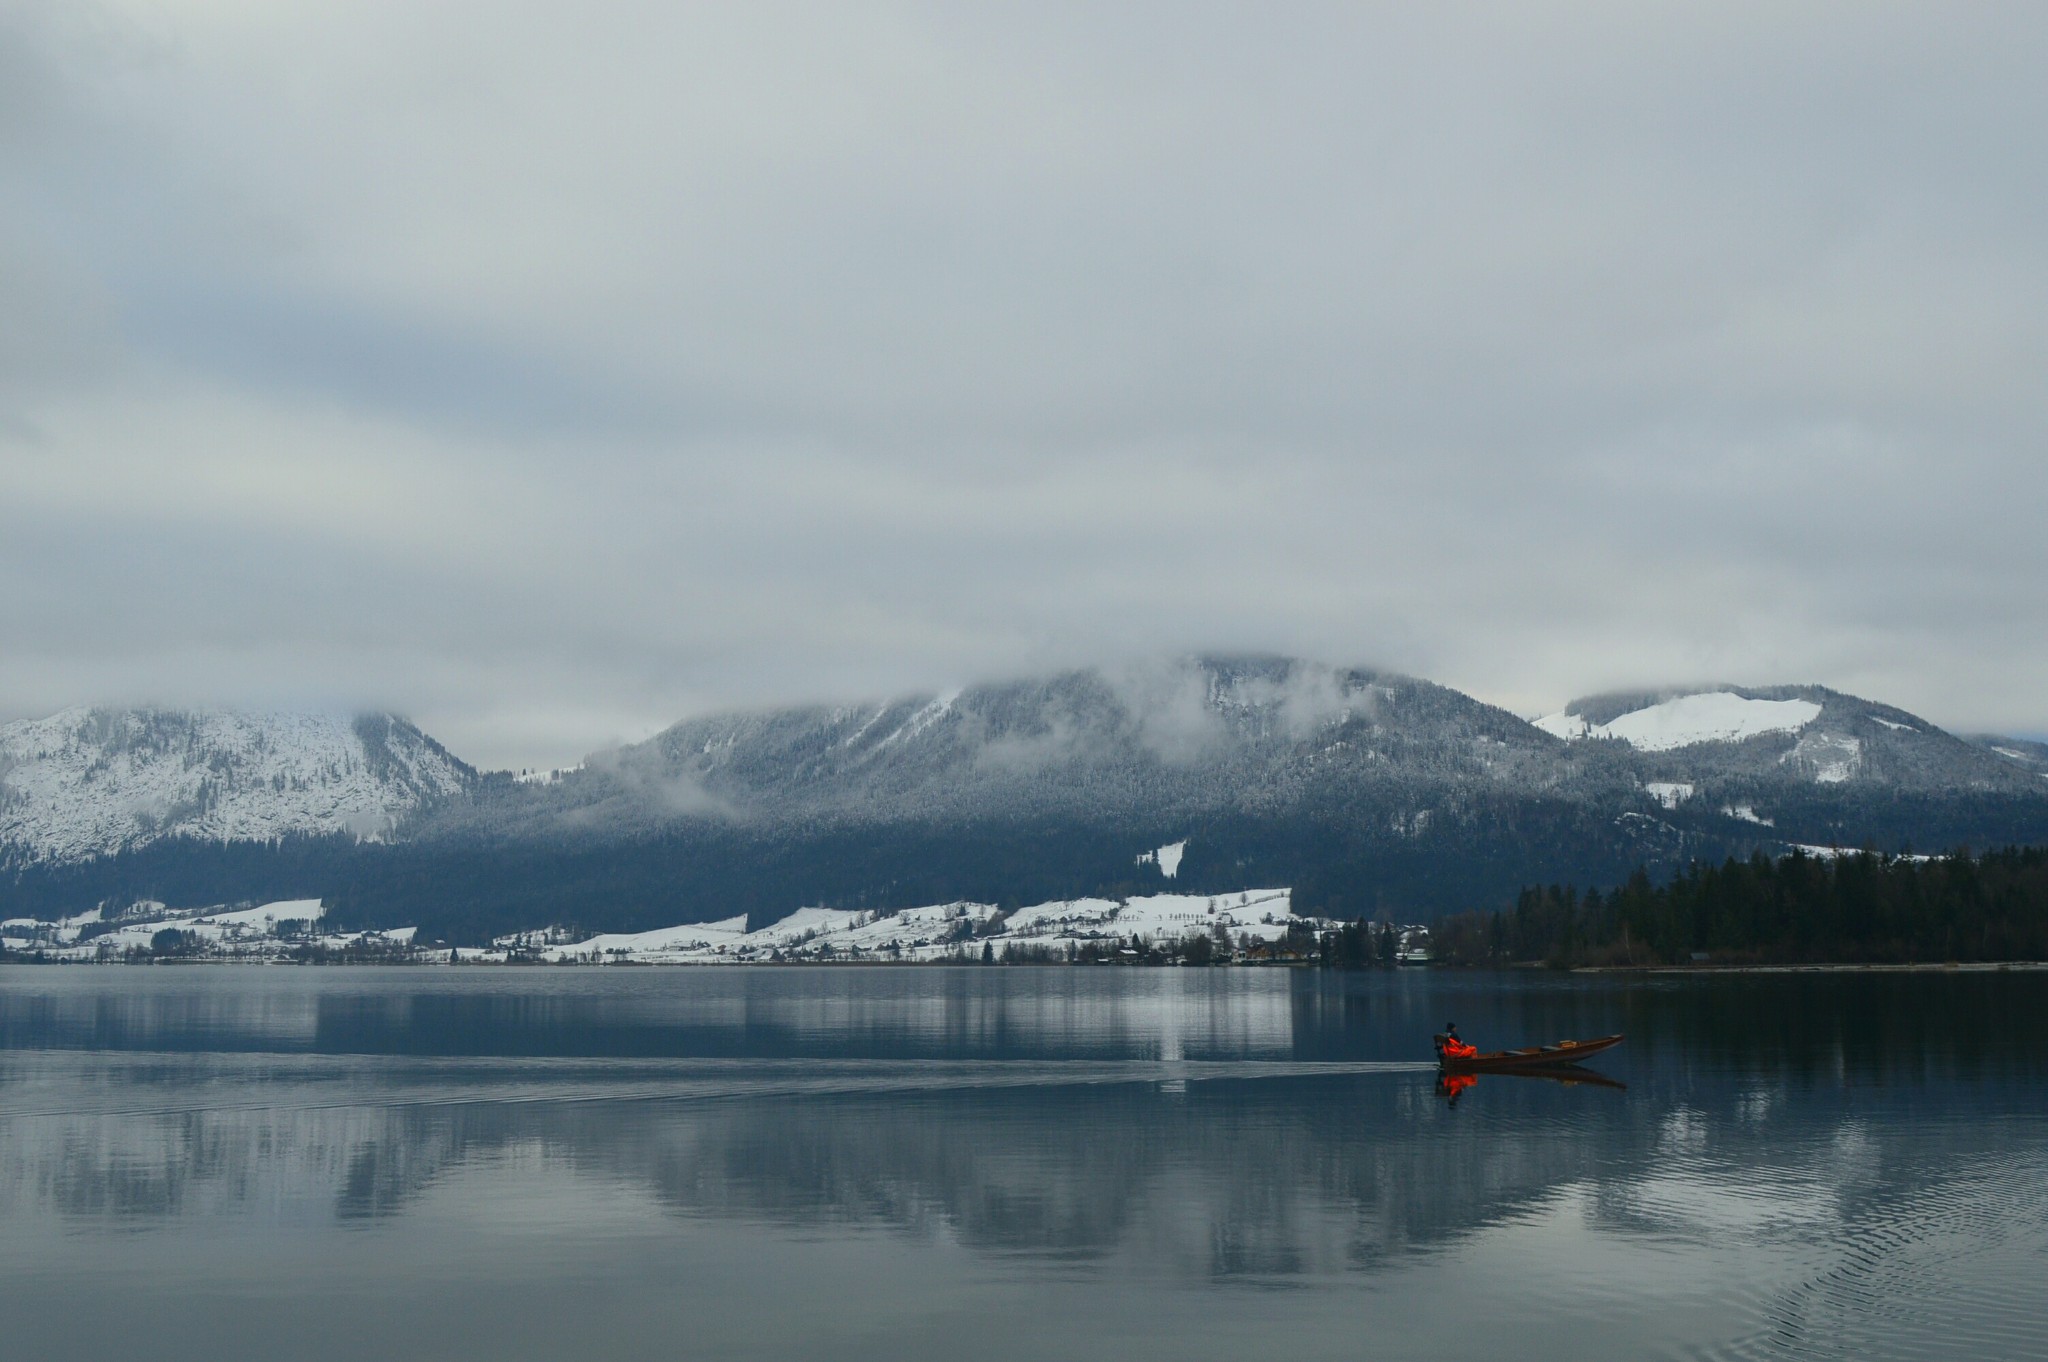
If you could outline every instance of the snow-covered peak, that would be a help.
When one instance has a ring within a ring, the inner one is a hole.
[[[1592,724],[1577,713],[1558,713],[1533,721],[1536,727],[1567,740],[1592,737],[1619,738],[1640,751],[1667,751],[1708,742],[1737,742],[1767,733],[1796,732],[1820,716],[1822,705],[1807,699],[1764,700],[1745,697],[1726,690],[1673,697],[1625,713],[1603,724]]]
[[[31,859],[70,861],[143,845],[169,835],[221,840],[268,840],[299,833],[380,836],[423,801],[460,792],[473,775],[467,767],[407,722],[384,715],[256,714],[209,711],[70,709],[49,717],[0,726],[0,853],[13,852]]]

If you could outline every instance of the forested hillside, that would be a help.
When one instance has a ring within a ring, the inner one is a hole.
[[[1476,964],[1542,961],[1557,966],[1707,963],[1880,963],[2048,960],[2048,849],[2008,848],[1978,856],[1767,856],[1692,867],[1661,885],[1641,870],[1610,892],[1559,885],[1523,889],[1510,910],[1460,913],[1440,923],[1435,935],[1438,957],[1454,963]]]

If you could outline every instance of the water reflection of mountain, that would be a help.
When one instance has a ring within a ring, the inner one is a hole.
[[[839,1091],[717,1095],[714,1074],[690,1097],[606,1098],[603,1080],[565,1079],[558,1085],[478,1072],[392,1087],[388,1106],[334,1105],[319,1072],[209,1073],[167,1062],[83,1079],[119,1089],[121,1111],[10,1116],[0,1158],[0,1215],[124,1221],[138,1229],[203,1220],[357,1221],[406,1216],[422,1196],[455,1175],[512,1171],[543,1184],[568,1220],[592,1182],[637,1189],[678,1215],[952,1237],[978,1251],[1055,1263],[1115,1263],[1171,1275],[1275,1278],[1358,1269],[1492,1225],[1572,1191],[1607,1228],[1680,1239],[1763,1218],[1819,1233],[1957,1169],[2042,1155],[2043,1131],[2013,1118],[2000,1090],[1934,1081],[1915,1094],[1886,1089],[1871,1112],[1845,1111],[1835,1088],[1696,1083],[1678,1104],[1492,1078],[1456,1113],[1436,1102],[1428,1076],[1376,1071],[1334,1077],[1197,1079],[1177,1093],[1140,1081],[864,1092],[861,1074],[842,1076]],[[70,1086],[9,1057],[6,1091],[54,1097]],[[197,1085],[217,1104],[151,1109],[151,1098],[188,1096]],[[1941,1110],[1941,1121],[1899,1120],[1915,1107]]]
[[[509,973],[473,979],[339,971],[320,979],[97,971],[14,972],[0,1005],[0,1219],[115,1223],[139,1230],[206,1222],[357,1224],[407,1217],[441,1187],[518,1185],[570,1222],[595,1188],[630,1190],[678,1216],[947,1239],[1011,1260],[1274,1282],[1372,1267],[1571,1200],[1598,1227],[1647,1239],[1706,1240],[1732,1226],[1825,1237],[1946,1186],[1965,1217],[1995,1203],[2000,1170],[2046,1163],[2038,1108],[2048,977],[2037,975],[1668,981],[1288,976],[1247,971],[1132,973],[1073,971],[725,972],[707,981]],[[1627,1030],[1622,1093],[1489,1076],[1449,1110],[1423,1067],[1398,1063],[1452,1013],[1474,1034],[1514,1039]]]

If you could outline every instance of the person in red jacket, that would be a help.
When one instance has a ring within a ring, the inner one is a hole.
[[[1465,1043],[1458,1034],[1455,1022],[1447,1023],[1440,1052],[1443,1058],[1452,1059],[1467,1058],[1478,1053],[1475,1047]]]

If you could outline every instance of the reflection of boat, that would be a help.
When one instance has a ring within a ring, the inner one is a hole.
[[[1552,1066],[1507,1068],[1498,1071],[1501,1076],[1521,1078],[1537,1078],[1569,1085],[1587,1085],[1626,1091],[1626,1083],[1595,1071],[1572,1064]]]
[[[1526,1071],[1574,1066],[1582,1059],[1619,1045],[1625,1037],[1618,1034],[1587,1041],[1563,1041],[1550,1045],[1453,1057],[1443,1054],[1444,1037],[1440,1034],[1434,1038],[1440,1065],[1447,1070],[1462,1072]]]
[[[1586,1085],[1626,1091],[1626,1083],[1573,1064],[1511,1067],[1491,1071],[1501,1077],[1530,1078],[1555,1082],[1566,1085]],[[1478,1083],[1477,1071],[1447,1068],[1439,1072],[1437,1079],[1437,1092],[1454,1108],[1467,1090]]]

